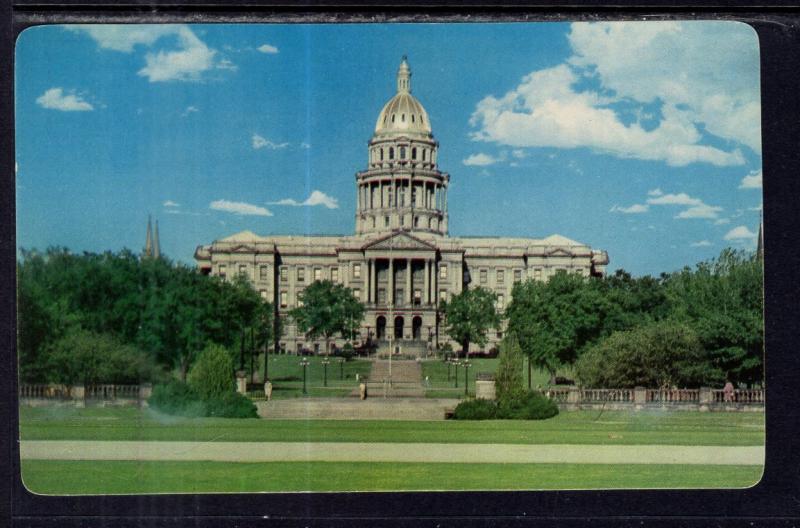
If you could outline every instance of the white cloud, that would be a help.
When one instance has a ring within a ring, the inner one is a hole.
[[[738,189],[758,189],[762,188],[762,177],[763,173],[762,169],[752,171],[742,179]]]
[[[589,148],[623,158],[664,161],[670,165],[681,166],[701,162],[722,166],[744,164],[744,158],[739,149],[726,150],[702,144],[705,137],[699,126],[715,135],[760,151],[760,107],[758,101],[758,52],[752,30],[730,30],[736,24],[647,23],[574,23],[569,38],[574,54],[566,63],[527,74],[518,86],[501,97],[487,96],[478,103],[470,121],[476,129],[472,139],[516,147]],[[611,105],[620,102],[638,105],[659,104],[661,116],[658,126],[645,128],[638,121],[626,125]],[[601,90],[577,90],[584,77],[594,77],[600,82]],[[714,39],[710,40],[704,33],[707,24]],[[709,61],[709,54],[723,65]]]
[[[649,191],[648,191],[647,195],[653,197],[660,196],[664,193],[663,192],[660,188],[656,188]]]
[[[718,217],[718,213],[722,211],[723,207],[712,206],[705,204],[691,207],[679,213],[675,218],[680,219],[714,219]]]
[[[289,198],[280,200],[275,202],[270,202],[271,205],[296,206],[316,206],[321,205],[327,208],[332,209],[338,208],[338,200],[318,190],[314,190],[305,201],[301,202]]]
[[[198,81],[202,79],[202,74],[213,69],[222,69],[233,70],[237,67],[227,59],[217,60],[217,51],[208,47],[188,26],[182,25],[69,25],[64,27],[71,31],[86,33],[97,42],[100,48],[131,54],[136,46],[152,47],[163,37],[175,37],[177,49],[166,50],[162,49],[155,52],[148,52],[145,56],[145,66],[138,71],[138,75],[145,77],[151,82],[178,81]]]
[[[65,111],[92,111],[94,108],[90,103],[85,101],[82,97],[73,93],[65,94],[61,88],[56,87],[48,89],[40,96],[35,101],[44,108]]]
[[[690,196],[685,193],[680,193],[676,194],[663,194],[656,197],[647,199],[647,203],[654,205],[690,205],[697,206],[703,204],[702,200]]]
[[[271,212],[266,208],[243,202],[237,202],[225,200],[217,200],[210,203],[209,207],[213,210],[228,212],[240,215],[273,216]]]
[[[258,150],[256,149],[267,148],[273,150],[281,149],[285,148],[289,146],[289,142],[279,143],[275,143],[257,134],[253,134],[251,139],[252,143],[252,148]]]
[[[471,155],[462,161],[463,164],[469,166],[486,166],[491,165],[500,161],[502,159],[483,153],[478,153]]]
[[[192,113],[200,112],[199,111],[197,107],[189,105],[180,116],[185,117]]]
[[[279,53],[279,49],[275,46],[266,43],[256,48],[259,52],[267,54],[275,54]]]
[[[757,237],[757,233],[751,232],[746,226],[742,225],[734,228],[729,231],[724,237],[725,240],[744,240],[753,239]]]
[[[651,205],[684,206],[689,207],[675,216],[676,219],[715,219],[719,217],[718,213],[722,211],[723,207],[708,205],[698,198],[692,197],[685,193],[670,194],[662,194],[653,195],[645,201]]]
[[[634,214],[645,213],[649,211],[649,206],[644,204],[635,204],[628,207],[622,207],[615,205],[611,208],[609,212],[616,212],[626,214]]]
[[[702,241],[695,242],[689,245],[692,247],[705,247],[713,245],[710,241],[706,240],[702,240]]]
[[[726,218],[720,218],[716,220],[715,219],[714,225],[723,225],[728,224],[730,223],[730,219]]]
[[[180,207],[180,204],[171,200],[167,200],[161,204],[165,207]]]

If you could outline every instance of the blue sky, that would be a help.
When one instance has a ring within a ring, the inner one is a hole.
[[[633,22],[609,23],[298,25],[42,26],[26,30],[18,40],[16,56],[17,247],[42,249],[55,244],[79,251],[142,249],[148,213],[159,219],[162,251],[173,259],[191,264],[194,247],[245,229],[261,234],[352,234],[354,227],[355,195],[354,172],[366,168],[366,147],[382,105],[394,94],[396,68],[405,53],[413,70],[412,89],[428,112],[440,146],[439,166],[451,175],[449,202],[451,235],[502,235],[540,238],[556,233],[608,251],[612,269],[623,268],[638,275],[671,271],[717,255],[726,246],[754,249],[761,208],[761,158],[759,54],[756,33],[747,25],[730,22]]]

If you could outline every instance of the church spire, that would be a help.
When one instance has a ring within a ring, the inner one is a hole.
[[[411,93],[411,71],[407,61],[407,56],[403,55],[397,74],[397,89],[398,93]]]
[[[148,215],[147,229],[146,236],[146,240],[145,247],[143,253],[143,257],[152,257],[153,251],[152,231],[151,222],[151,217],[152,216]]]

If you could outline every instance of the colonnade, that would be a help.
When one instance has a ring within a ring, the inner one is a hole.
[[[425,209],[437,210],[447,212],[447,187],[431,182],[414,183],[410,180],[397,179],[387,181],[381,180],[360,184],[358,188],[358,210],[381,209],[396,207],[413,207]]]
[[[432,258],[411,259],[407,258],[373,258],[367,260],[367,304],[378,304],[378,261],[388,261],[388,277],[385,301],[386,305],[414,305],[413,276],[413,262],[424,261],[423,285],[421,293],[420,304],[424,306],[433,305],[437,303],[438,276],[436,272],[436,261]],[[396,262],[405,262],[405,281],[402,299],[396,299],[395,270]]]

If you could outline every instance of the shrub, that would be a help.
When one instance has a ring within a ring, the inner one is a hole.
[[[206,408],[206,416],[229,418],[258,418],[257,409],[251,400],[245,396],[236,392],[232,392],[221,397],[209,399],[205,402]]]
[[[537,392],[529,391],[513,397],[503,399],[498,402],[496,417],[500,419],[515,419],[536,420],[547,419],[556,416],[559,412],[558,408],[555,402]]]
[[[205,403],[201,399],[198,393],[190,386],[186,383],[176,380],[162,385],[156,385],[153,389],[151,396],[148,401],[149,406],[158,411],[166,414],[190,417],[199,417],[206,416],[207,411]]]
[[[345,361],[349,361],[355,356],[355,351],[351,343],[347,342],[341,349],[337,349],[335,355],[344,358]]]
[[[499,360],[496,377],[496,392],[498,400],[511,399],[517,399],[521,397],[524,392],[524,385],[522,373],[523,365],[523,356],[519,345],[516,339],[507,337],[502,340],[500,347]]]
[[[233,364],[229,354],[224,347],[214,344],[209,344],[201,353],[191,370],[189,374],[189,384],[202,398],[207,400],[221,397],[236,390],[233,374]]]
[[[495,418],[497,409],[496,404],[492,401],[484,399],[474,399],[460,402],[455,409],[453,415],[453,419],[462,420],[485,420]]]

